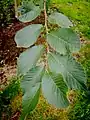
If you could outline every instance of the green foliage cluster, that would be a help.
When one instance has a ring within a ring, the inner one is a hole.
[[[23,95],[22,106],[23,107],[22,112],[20,119],[24,120],[31,111],[34,110],[38,102],[41,90],[41,87],[44,96],[50,104],[51,104],[58,108],[64,108],[68,106],[69,102],[67,98],[67,94],[68,90],[72,89],[76,90],[78,89],[87,90],[86,85],[86,76],[82,67],[75,59],[71,54],[80,50],[80,39],[78,35],[71,29],[69,28],[73,26],[73,25],[71,21],[64,15],[56,11],[49,12],[49,14],[48,15],[48,11],[50,0],[43,0],[43,8],[41,7],[42,3],[41,0],[38,0],[39,4],[34,3],[34,0],[30,0],[23,8],[24,11],[18,18],[20,21],[25,23],[33,20],[39,16],[42,11],[44,13],[45,21],[45,25],[39,24],[32,24],[25,27],[17,32],[15,36],[15,41],[18,47],[22,47],[27,48],[23,53],[21,53],[17,61],[18,67],[18,75],[23,77],[22,78],[21,83],[21,87],[23,91]],[[38,40],[39,36],[40,38],[45,40],[40,44],[37,44]],[[52,28],[48,27],[53,25],[57,25],[56,29]]]
[[[12,0],[0,0],[0,27],[3,27],[9,24],[10,22],[11,24],[11,22],[14,17],[14,12],[15,14],[14,9],[14,1]]]
[[[12,78],[12,80],[10,84],[6,87],[6,89],[1,92],[0,93],[0,118],[2,118],[2,113],[5,113],[7,118],[10,117],[11,111],[10,103],[13,98],[20,92],[20,80],[17,80],[17,76],[16,78]]]
[[[90,94],[88,95],[84,92],[79,92],[77,99],[74,104],[70,106],[68,112],[68,116],[69,120],[90,120]]]
[[[54,7],[58,9],[58,11],[60,11],[66,15],[70,18],[71,18],[73,22],[75,25],[75,30],[80,32],[83,33],[84,36],[90,39],[90,24],[89,26],[90,20],[89,12],[90,10],[90,0],[54,0],[54,1],[52,0],[53,6]],[[84,95],[86,94],[81,92],[80,93],[75,103],[69,107],[69,111],[68,115],[70,120],[90,120],[90,102],[89,102],[90,100],[88,100],[88,96]],[[88,78],[87,82],[88,90],[90,90],[90,43],[87,42],[85,45],[83,45],[81,49],[78,57],[78,61],[82,64],[85,70],[87,75],[87,80]]]

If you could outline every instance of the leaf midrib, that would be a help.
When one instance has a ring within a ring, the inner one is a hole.
[[[77,79],[68,71],[66,72],[71,76],[73,77],[71,78],[74,78],[77,83]],[[59,63],[59,62],[55,57],[55,55],[54,57],[51,53],[52,57],[56,60],[57,63],[58,61],[59,65],[61,64]],[[62,64],[61,65],[63,65],[64,69],[66,67],[64,66],[66,65]],[[78,83],[80,84],[79,80]],[[63,73],[62,72],[62,74],[63,74]],[[63,77],[64,77],[64,76],[63,75]]]
[[[57,39],[61,40],[63,44],[64,41],[65,43],[66,44],[67,44],[71,46],[70,42],[68,40],[68,42],[64,40],[61,36],[59,37],[58,37],[51,33],[48,34],[51,35],[51,36],[56,38]]]
[[[54,84],[57,88],[58,90],[59,88],[59,92],[65,97],[65,96],[61,90],[53,79],[50,74],[48,74],[50,78],[53,82]]]

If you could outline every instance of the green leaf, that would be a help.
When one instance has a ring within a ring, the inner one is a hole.
[[[40,5],[39,6],[41,9],[42,11],[44,8],[44,1],[42,0],[34,0],[34,4],[36,5]]]
[[[52,24],[56,24],[60,26],[60,27],[69,28],[71,26],[73,26],[72,22],[67,18],[69,17],[67,17],[61,13],[55,12],[53,13],[49,16],[48,21]]]
[[[42,27],[44,27],[40,24],[34,24],[30,25],[18,31],[15,36],[15,42],[17,43],[17,47],[25,47],[26,48],[30,46],[35,43],[40,34],[41,30]]]
[[[42,81],[42,90],[45,97],[48,101],[48,102],[58,108],[61,108],[66,107],[70,104],[69,103],[66,97],[67,87],[63,80],[62,76],[60,74],[50,73],[45,73],[45,74]]]
[[[77,52],[80,48],[80,40],[77,34],[73,32],[74,31],[68,28],[60,28],[54,31],[50,31],[52,32],[48,33],[47,38],[47,40],[51,47],[58,52],[62,54],[66,54],[67,52],[67,48],[69,48],[70,52]]]
[[[31,1],[26,0],[24,1],[22,1],[20,6],[19,9],[20,13],[21,11],[21,15],[25,14],[26,13],[31,11],[35,6],[33,2],[35,0],[29,0]]]
[[[21,87],[23,90],[24,94],[22,103],[23,109],[21,117],[21,120],[25,120],[24,119],[36,106],[37,105],[40,93],[41,84],[42,76],[44,72],[44,67],[42,66],[36,66],[34,67],[28,71],[28,73],[24,76],[22,81],[21,82]]]
[[[48,63],[50,68],[52,72],[61,73],[64,79],[64,80],[66,83],[68,87],[68,88],[73,89],[86,89],[86,77],[83,69],[81,65],[77,62],[76,62],[74,58],[69,55],[63,55],[63,56],[58,53],[49,53],[48,56]]]
[[[18,18],[21,22],[29,22],[33,20],[39,16],[41,12],[41,8],[40,10],[39,6],[33,6],[33,8],[28,12],[22,15]]]
[[[48,12],[48,10],[51,0],[46,0],[46,9]]]
[[[21,53],[20,58],[19,56],[17,63],[18,61],[17,65],[18,63],[18,74],[23,75],[25,75],[28,71],[30,69],[35,65],[43,53],[44,51],[44,47],[42,46],[34,46],[33,48],[29,49],[28,48],[25,52]]]

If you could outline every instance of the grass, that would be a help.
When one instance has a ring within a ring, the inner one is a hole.
[[[52,3],[54,7],[58,8],[58,10],[62,13],[63,13],[70,18],[73,22],[75,26],[75,30],[81,32],[83,36],[84,35],[87,39],[90,39],[90,11],[89,13],[90,9],[90,0],[52,0]]]
[[[39,101],[39,102],[36,108],[34,109],[36,110],[34,110],[28,115],[26,120],[68,120],[67,115],[67,109],[57,109],[53,106],[51,106],[51,105],[47,103],[46,99],[41,95]],[[12,99],[10,104],[11,108],[11,110],[12,114],[16,113],[16,111],[21,111],[21,104],[22,98],[22,94],[21,93],[15,97],[13,98],[15,99]]]
[[[67,116],[67,112],[66,109],[57,109],[53,106],[52,106],[49,104],[47,102],[43,96],[40,96],[39,102],[35,110],[29,115],[28,116],[27,120],[68,120]]]

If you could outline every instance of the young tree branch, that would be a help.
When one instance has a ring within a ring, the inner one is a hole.
[[[17,8],[18,10],[17,1],[18,0],[14,0],[15,6],[15,17],[17,18],[18,17],[18,13]]]
[[[44,0],[44,11],[45,19],[45,23],[46,33],[48,33],[47,20],[48,19],[46,9],[46,0]]]

